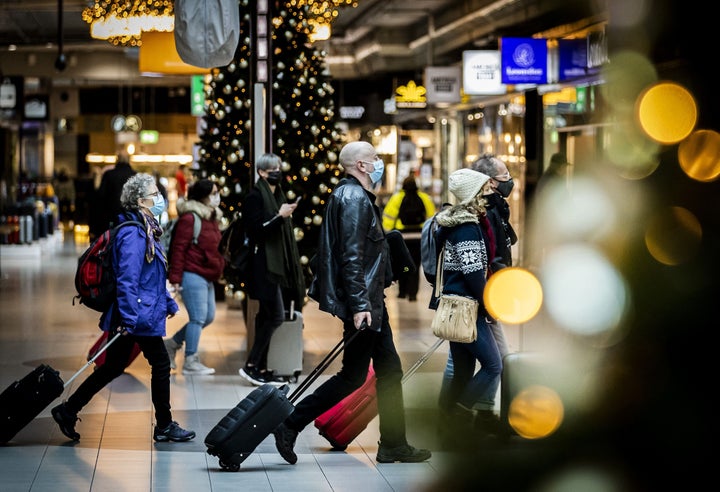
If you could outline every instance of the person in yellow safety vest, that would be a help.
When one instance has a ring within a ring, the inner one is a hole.
[[[403,298],[407,297],[409,301],[416,301],[419,284],[419,270],[421,262],[421,251],[420,240],[422,227],[425,221],[436,213],[435,206],[430,196],[426,193],[418,189],[415,177],[411,174],[403,182],[402,188],[390,198],[383,210],[383,228],[387,231],[395,229],[401,231],[414,262],[418,268],[415,272],[403,274],[398,281],[399,290],[398,297]]]

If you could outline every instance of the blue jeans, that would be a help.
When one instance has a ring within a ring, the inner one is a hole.
[[[495,397],[500,381],[500,377],[502,370],[502,358],[508,351],[502,327],[498,323],[488,324],[484,318],[479,318],[477,325],[478,336],[476,342],[465,344],[451,342],[439,397],[439,405],[442,410],[450,411],[456,403],[461,403],[464,407],[482,410],[490,410],[494,408]],[[474,374],[476,362],[480,362],[481,366],[480,370]]]
[[[202,329],[210,324],[214,319],[216,310],[214,284],[195,273],[184,271],[182,279],[182,300],[188,312],[189,320],[182,328],[173,335],[172,339],[179,344],[185,343],[185,356],[193,355],[198,352],[199,341]]]

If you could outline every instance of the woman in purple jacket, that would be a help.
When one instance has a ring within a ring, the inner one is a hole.
[[[94,371],[65,402],[53,408],[51,412],[62,433],[70,439],[78,441],[81,435],[75,430],[78,412],[104,387],[123,372],[133,347],[136,342],[151,366],[151,395],[155,413],[156,425],[152,436],[156,442],[187,441],[195,437],[195,432],[182,429],[172,418],[170,403],[170,363],[163,339],[166,328],[166,318],[174,316],[178,311],[178,306],[166,288],[167,259],[159,240],[162,230],[156,218],[164,211],[166,205],[153,176],[142,173],[132,176],[123,187],[120,201],[124,210],[118,217],[118,223],[130,220],[139,221],[143,226],[131,225],[118,229],[112,251],[112,262],[117,278],[117,299],[100,318],[100,329],[114,333],[119,331],[124,334],[107,349],[106,362]]]

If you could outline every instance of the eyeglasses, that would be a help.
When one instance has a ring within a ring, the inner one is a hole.
[[[506,173],[502,175],[498,175],[493,178],[494,179],[497,181],[501,181],[502,182],[507,181],[511,179],[511,176],[509,172]]]
[[[158,191],[155,192],[147,195],[143,198],[154,198],[160,196],[160,192]]]

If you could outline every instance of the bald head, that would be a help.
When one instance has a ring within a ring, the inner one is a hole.
[[[364,169],[359,169],[357,165],[361,162],[368,164],[373,163],[377,158],[377,151],[370,143],[362,141],[355,141],[347,144],[342,148],[339,154],[339,161],[346,173],[354,176],[360,180],[367,188],[370,184],[370,180]]]

